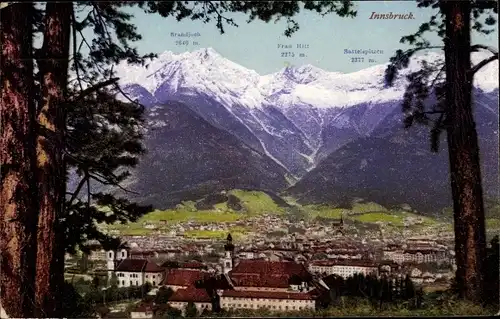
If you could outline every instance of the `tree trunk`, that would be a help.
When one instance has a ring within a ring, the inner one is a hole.
[[[34,173],[36,167],[35,138],[36,110],[33,95],[34,84],[32,50],[32,28],[31,13],[33,9],[33,2],[27,2],[12,4],[1,9],[1,35],[2,51],[0,61],[1,90],[0,95],[0,269],[0,301],[2,310],[10,317],[33,317],[34,284],[36,252],[37,188]]]
[[[65,100],[67,93],[67,85],[69,57],[71,18],[73,7],[72,2],[63,2],[59,3],[47,2],[46,9],[44,39],[39,64],[41,76],[42,95],[41,108],[38,114],[38,119],[41,129],[37,142],[38,179],[40,213],[38,220],[38,251],[35,301],[39,312],[37,317],[56,316],[57,306],[57,294],[62,288],[64,281],[64,274],[60,267],[64,262],[64,253],[62,258],[56,246],[57,242],[56,228],[57,221],[64,209],[66,174],[64,159],[65,105]]]
[[[470,31],[471,9],[469,1],[443,1],[441,9],[445,16],[446,22],[445,52],[446,72],[446,102],[448,107],[447,114],[447,136],[449,152],[451,183],[453,199],[455,238],[455,248],[457,269],[456,277],[461,296],[467,299],[478,302],[482,300],[483,280],[483,262],[485,258],[485,231],[484,212],[478,140],[472,109],[472,78],[470,74],[471,65],[470,56]]]

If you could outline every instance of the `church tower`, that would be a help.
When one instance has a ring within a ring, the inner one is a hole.
[[[233,243],[232,242],[232,237],[229,233],[226,240],[226,244],[224,245],[225,255],[223,259],[223,270],[224,274],[228,274],[227,273],[232,270],[234,261],[233,259],[234,257],[234,251],[235,247]]]
[[[344,225],[343,214],[341,214],[340,220],[332,223],[332,229],[335,234],[345,235],[344,234]]]
[[[111,279],[115,269],[116,263],[116,256],[115,251],[111,250],[109,250],[106,255],[107,263],[108,281]]]
[[[127,251],[124,246],[121,250],[113,251],[115,250],[109,250],[106,255],[107,265],[108,279],[109,281],[112,277],[114,272],[119,262],[123,260],[128,258],[128,251]]]

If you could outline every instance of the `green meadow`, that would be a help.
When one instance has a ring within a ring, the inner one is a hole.
[[[230,208],[226,202],[216,204],[210,209],[198,210],[194,201],[183,202],[171,209],[161,210],[156,210],[142,217],[136,223],[108,225],[104,226],[109,230],[115,230],[124,235],[151,235],[158,231],[165,232],[169,230],[171,226],[179,223],[194,222],[200,224],[234,224],[229,229],[233,237],[241,238],[253,231],[250,227],[237,227],[234,223],[264,214],[281,216],[286,219],[289,214],[300,214],[301,218],[312,220],[317,218],[337,220],[343,217],[345,221],[373,224],[382,222],[392,229],[403,228],[405,219],[411,217],[421,219],[420,223],[412,225],[411,229],[417,230],[427,227],[443,227],[447,230],[452,230],[452,225],[449,221],[445,222],[401,209],[389,209],[379,204],[371,202],[355,202],[348,208],[335,207],[324,204],[316,204],[300,205],[295,198],[287,197],[282,198],[293,208],[285,208],[280,206],[267,194],[261,191],[231,190],[226,195],[233,195],[238,198],[241,209],[236,211]],[[185,237],[192,238],[223,239],[227,234],[227,230],[189,230],[183,233]],[[494,218],[487,218],[486,223],[487,229],[500,229],[500,219]],[[154,225],[154,229],[144,228],[148,225]]]

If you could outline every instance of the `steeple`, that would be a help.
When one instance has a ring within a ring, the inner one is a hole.
[[[233,243],[232,242],[232,237],[230,233],[229,233],[226,240],[226,244],[224,246],[225,251],[233,253],[235,248]]]
[[[226,274],[230,271],[232,270],[234,262],[233,260],[234,256],[234,251],[235,247],[233,243],[232,242],[232,237],[229,233],[226,240],[226,244],[224,246],[225,252],[225,256],[222,261],[223,265],[223,272]]]

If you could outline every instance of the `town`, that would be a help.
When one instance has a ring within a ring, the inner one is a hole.
[[[449,288],[455,275],[454,242],[452,230],[438,223],[430,223],[429,218],[407,212],[395,228],[395,219],[391,222],[381,220],[370,223],[359,222],[354,218],[371,213],[353,215],[349,210],[340,210],[336,218],[292,218],[286,214],[264,213],[224,222],[189,219],[182,221],[172,221],[160,219],[140,222],[129,235],[124,227],[110,230],[121,239],[122,245],[113,250],[105,250],[96,242],[89,242],[90,253],[67,257],[67,276],[74,279],[84,273],[91,278],[100,274],[105,280],[104,290],[112,284],[119,288],[139,287],[149,285],[148,298],[131,303],[117,303],[107,308],[107,315],[124,316],[134,318],[152,318],[158,307],[151,296],[170,288],[171,294],[163,306],[178,310],[184,316],[191,306],[198,315],[218,309],[223,311],[254,310],[263,309],[276,312],[317,311],[322,308],[322,297],[334,288],[336,278],[348,280],[359,275],[393,281],[410,280],[416,288],[430,291]],[[212,282],[214,297],[199,282]],[[137,230],[142,228],[144,233],[138,234]]]

